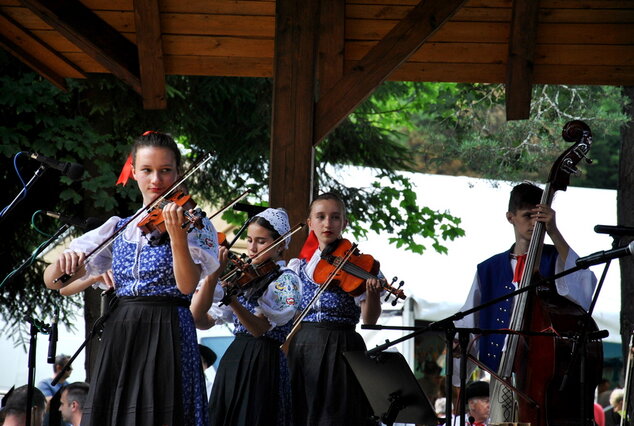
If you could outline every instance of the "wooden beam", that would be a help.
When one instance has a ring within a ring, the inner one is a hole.
[[[0,11],[0,44],[8,51],[19,59],[28,66],[48,80],[55,86],[64,91],[68,91],[63,75],[56,71],[39,58],[44,51],[47,57],[61,64],[66,69],[70,69],[81,77],[85,78],[85,74],[76,66],[12,18]]]
[[[466,0],[455,0],[435,1],[421,0],[389,33],[358,62],[357,66],[344,76],[316,105],[314,144],[318,143],[364,100],[401,64],[405,61],[432,35],[464,4]]]
[[[163,58],[162,38],[158,0],[133,0],[136,34],[136,42],[139,56],[141,87],[144,109],[152,110],[163,109],[167,107],[165,80],[165,68]]]
[[[345,26],[345,0],[321,0],[320,15],[320,23],[318,47],[318,75],[319,91],[320,95],[325,93],[330,89],[342,78],[344,71]]]
[[[278,0],[276,6],[276,36],[275,40],[273,104],[270,171],[270,206],[287,208],[292,225],[306,220],[306,209],[312,198],[314,161],[313,136],[313,118],[315,94],[315,75],[317,52],[317,39],[319,16],[319,0]],[[303,243],[304,238],[300,235],[294,237],[287,256],[293,256],[297,254]]]
[[[132,87],[137,93],[141,94],[138,55],[136,46],[77,0],[20,0],[22,4],[67,38],[109,71]]]
[[[533,79],[535,50],[536,46],[539,8],[539,0],[513,0],[513,5],[507,64],[506,85],[506,110],[507,120],[529,119]]]
[[[16,44],[11,40],[0,34],[0,46],[16,57],[21,61],[61,90],[66,91],[68,90],[66,83],[63,77],[56,73],[46,65]]]

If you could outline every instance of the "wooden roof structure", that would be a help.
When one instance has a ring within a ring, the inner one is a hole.
[[[609,85],[634,85],[634,1],[619,0],[0,0],[0,45],[63,90],[66,78],[87,78],[92,73],[113,73],[141,95],[145,109],[166,108],[165,81],[166,74],[190,75],[274,77],[270,183],[272,204],[289,207],[292,221],[303,219],[312,190],[313,148],[384,80],[505,83],[508,119],[528,118],[532,84]]]

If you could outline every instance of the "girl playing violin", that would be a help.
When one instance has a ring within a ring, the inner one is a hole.
[[[354,330],[361,317],[364,324],[375,324],[381,313],[380,298],[381,286],[377,278],[366,280],[365,291],[355,298],[332,284],[319,298],[301,324],[301,328],[289,343],[289,364],[291,371],[294,425],[359,425],[374,424],[369,418],[372,412],[365,396],[353,373],[347,365],[342,355],[344,351],[365,350],[365,344],[361,336]],[[320,286],[313,281],[313,275],[323,250],[330,244],[339,239],[347,223],[345,204],[336,194],[326,193],[318,197],[311,203],[307,223],[318,242],[318,249],[306,259],[294,259],[289,262],[289,268],[297,272],[301,279],[303,288],[300,309],[304,309]]]
[[[235,338],[221,360],[214,382],[210,399],[209,412],[212,426],[221,425],[291,425],[290,392],[290,381],[286,358],[280,348],[290,330],[300,296],[300,278],[291,270],[282,270],[274,263],[288,246],[290,237],[271,249],[271,244],[290,229],[288,217],[284,210],[269,208],[253,217],[247,229],[247,253],[255,269],[264,268],[266,264],[275,266],[247,283],[243,283],[238,296],[230,294],[236,285],[227,280],[223,285],[228,293],[223,299],[223,306],[213,305],[211,315],[209,311],[218,278],[218,271],[206,278],[194,297],[191,308],[198,327],[204,329],[221,322],[233,322]],[[227,261],[227,248],[220,247],[221,264]]]
[[[208,421],[205,385],[192,315],[188,307],[191,297],[200,278],[218,269],[216,232],[208,219],[203,219],[203,227],[188,233],[181,225],[186,222],[182,208],[173,202],[165,205],[162,210],[169,241],[159,245],[150,245],[137,225],[144,217],[139,214],[134,220],[112,217],[100,227],[74,240],[58,260],[45,270],[44,280],[48,288],[60,290],[65,284],[53,280],[64,274],[72,275],[66,284],[80,278],[102,274],[111,269],[116,291],[115,303],[106,322],[91,377],[91,386],[83,412],[82,425],[206,425]],[[136,139],[131,153],[132,176],[136,179],[145,207],[158,198],[179,177],[180,151],[170,135],[156,132],[147,132]],[[121,227],[126,227],[109,245],[84,264],[84,257]]]

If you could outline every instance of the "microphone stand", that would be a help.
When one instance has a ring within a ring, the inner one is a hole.
[[[537,289],[545,284],[584,268],[575,266],[549,278],[543,278],[534,283],[464,311],[460,311],[444,319],[431,323],[424,327],[412,327],[415,331],[392,341],[388,340],[383,344],[367,351],[367,356],[375,356],[392,346],[429,331],[445,330],[446,336],[446,424],[450,425],[452,410],[453,391],[451,382],[453,373],[453,344],[454,336],[458,331],[458,340],[461,348],[460,381],[461,390],[465,388],[466,383],[467,349],[470,333],[481,334],[493,333],[498,334],[510,334],[516,332],[511,330],[489,330],[462,328],[455,327],[454,322],[462,319],[466,316],[530,290]],[[465,408],[466,404],[464,392],[461,392],[460,423],[465,424]],[[389,329],[412,330],[411,326],[398,328],[383,326],[374,326],[362,325],[361,329]],[[523,334],[554,336],[554,333],[527,333]],[[594,293],[598,296],[598,290]],[[582,331],[584,335],[588,333]]]
[[[33,263],[34,259],[38,256],[50,245],[54,242],[64,233],[70,228],[68,224],[65,224],[57,230],[50,238],[36,248],[30,257],[24,260],[21,265],[16,268],[6,276],[0,284],[1,289],[4,285],[13,281],[17,275],[21,274],[28,267]]]
[[[604,262],[605,266],[596,287],[588,310],[585,314],[579,321],[579,331],[572,336],[573,344],[571,351],[571,357],[562,379],[560,390],[564,388],[569,375],[569,371],[578,359],[580,364],[580,393],[581,401],[586,401],[588,391],[585,385],[586,379],[586,365],[588,338],[593,332],[585,330],[592,318],[592,314],[605,280],[611,262],[611,258]],[[592,424],[594,416],[593,413],[586,404],[582,404],[580,414],[583,424]],[[619,245],[621,239],[618,234],[609,234],[613,239],[611,248],[616,249]],[[555,275],[549,279],[553,282],[568,271],[563,271],[562,273]],[[581,269],[588,269],[575,266],[570,271],[575,271]]]
[[[55,377],[51,383],[52,387],[56,385],[64,374],[69,370],[73,362],[94,336],[103,332],[104,325],[111,313],[116,307],[118,303],[118,297],[114,296],[110,300],[108,307],[94,323],[88,335],[73,355],[68,360]],[[103,297],[108,297],[114,290],[110,289],[105,291],[100,295]]]
[[[35,182],[42,176],[44,172],[48,167],[44,165],[41,165],[20,192],[7,207],[4,208],[0,214],[0,223],[8,214],[23,198],[23,194],[26,194],[28,189],[30,189]]]
[[[31,426],[31,410],[33,398],[36,364],[35,358],[36,354],[37,336],[37,332],[47,333],[51,333],[51,325],[42,322],[28,315],[25,320],[30,323],[30,336],[28,360],[27,406],[25,426]],[[70,227],[65,224],[57,230],[53,236],[36,248],[32,255],[27,259],[17,268],[7,275],[0,285],[0,289],[6,283],[11,282],[19,274],[23,273],[33,262],[36,257]]]
[[[48,333],[50,329],[50,325],[42,322],[32,317],[25,317],[26,321],[30,323],[30,338],[28,360],[28,370],[26,415],[25,424],[27,426],[31,426],[31,412],[35,382],[36,361],[35,361],[37,341],[37,333],[39,332]]]

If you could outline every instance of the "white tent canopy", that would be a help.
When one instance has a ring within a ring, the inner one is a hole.
[[[477,264],[492,255],[508,249],[514,241],[513,230],[505,218],[510,191],[514,185],[510,182],[461,177],[421,174],[406,174],[415,185],[419,205],[442,211],[446,211],[462,219],[461,227],[465,230],[465,237],[443,243],[448,249],[448,255],[437,254],[427,243],[427,249],[421,256],[389,244],[387,235],[369,235],[366,241],[358,241],[361,252],[371,254],[381,262],[381,270],[388,278],[396,275],[406,283],[404,289],[407,295],[415,300],[414,309],[416,319],[439,320],[456,313],[462,306],[473,280]],[[565,191],[556,192],[552,206],[555,210],[558,227],[570,245],[582,257],[597,251],[611,249],[612,240],[609,236],[596,234],[593,229],[596,224],[616,225],[616,190],[608,190],[570,187]],[[600,329],[608,329],[611,335],[604,341],[620,343],[619,326],[620,298],[620,275],[618,261],[613,261],[598,299],[593,316]],[[338,174],[342,182],[348,186],[363,187],[374,180],[374,172],[370,169],[349,168]],[[598,265],[591,268],[599,279],[604,265]],[[395,338],[396,336],[376,336],[384,338]]]

